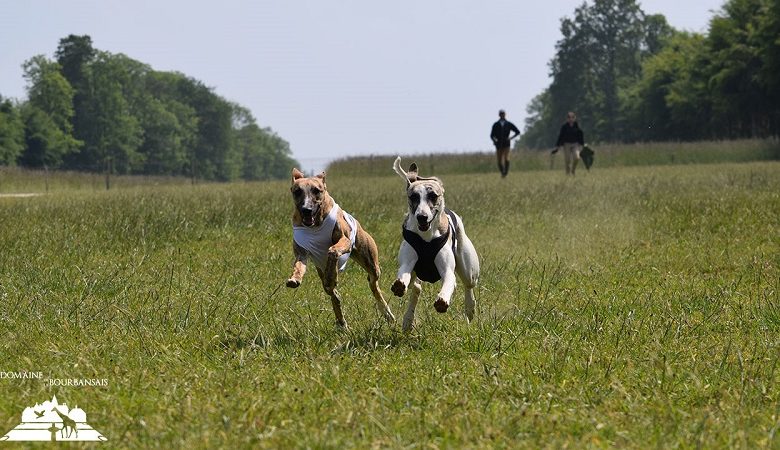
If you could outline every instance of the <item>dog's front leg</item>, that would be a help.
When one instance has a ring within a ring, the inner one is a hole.
[[[406,241],[402,241],[399,251],[399,268],[397,278],[390,289],[397,297],[403,297],[411,280],[411,272],[413,271],[418,259],[417,253]]]
[[[339,257],[351,250],[351,242],[348,237],[342,236],[339,240],[328,249],[328,257],[324,275],[325,277],[324,282],[327,286],[335,288],[337,281]]]
[[[440,291],[434,304],[435,310],[441,313],[446,312],[450,305],[452,295],[456,286],[455,265],[455,258],[453,253],[450,248],[444,247],[437,255],[434,262],[442,278],[442,286]]]
[[[286,286],[290,288],[296,288],[300,286],[303,277],[306,271],[307,255],[305,250],[294,241],[293,242],[293,249],[296,260],[293,265],[293,272],[291,276],[286,282]]]

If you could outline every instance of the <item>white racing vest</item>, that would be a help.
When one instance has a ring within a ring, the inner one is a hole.
[[[293,224],[293,239],[299,246],[306,250],[307,254],[318,268],[324,271],[327,265],[328,251],[332,244],[332,233],[337,223],[338,212],[342,209],[334,202],[332,208],[319,227],[315,228],[311,227],[300,226]],[[354,247],[357,230],[357,221],[344,210],[343,214],[351,229],[349,237],[351,245],[350,250],[342,255],[338,261],[338,270],[343,271],[346,267],[351,251]]]

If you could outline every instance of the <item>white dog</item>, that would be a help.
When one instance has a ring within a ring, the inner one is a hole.
[[[408,307],[403,319],[403,330],[408,331],[413,326],[415,308],[422,288],[418,279],[433,283],[441,279],[442,285],[433,307],[442,314],[448,310],[456,284],[456,273],[465,287],[465,314],[470,322],[473,318],[476,304],[473,290],[479,279],[479,262],[477,253],[471,241],[466,235],[462,220],[457,214],[445,208],[443,186],[440,180],[434,177],[419,177],[416,164],[411,164],[409,172],[405,172],[400,165],[401,157],[394,160],[393,169],[405,180],[409,209],[402,227],[403,237],[399,252],[399,266],[398,276],[391,289],[396,296],[401,297],[405,294],[408,286],[412,286]]]

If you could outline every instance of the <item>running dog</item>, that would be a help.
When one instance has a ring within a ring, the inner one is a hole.
[[[393,163],[393,170],[405,180],[409,209],[402,226],[403,239],[400,246],[398,276],[391,289],[396,296],[401,297],[405,294],[408,286],[412,286],[407,309],[403,321],[403,330],[408,331],[412,328],[415,310],[422,288],[419,280],[434,283],[441,279],[442,285],[434,305],[436,311],[443,313],[447,311],[456,285],[456,273],[465,287],[465,313],[469,322],[473,320],[476,304],[473,291],[479,279],[479,261],[475,248],[466,234],[462,221],[459,216],[445,207],[443,185],[437,177],[422,177],[418,175],[417,165],[412,163],[407,173],[402,169],[399,156]]]
[[[341,209],[327,191],[324,172],[314,177],[306,177],[295,167],[292,171],[292,181],[291,192],[295,206],[292,218],[294,262],[292,276],[285,282],[288,288],[298,288],[307,269],[307,261],[310,260],[314,263],[326,294],[330,295],[337,326],[346,328],[347,324],[341,311],[341,297],[336,288],[339,272],[344,270],[350,257],[356,261],[368,274],[369,285],[375,299],[377,308],[389,323],[393,323],[395,319],[386,302],[379,288],[380,267],[377,247],[374,240],[351,215]]]

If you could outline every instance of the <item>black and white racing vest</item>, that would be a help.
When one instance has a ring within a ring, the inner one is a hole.
[[[408,230],[402,225],[402,234],[404,239],[415,251],[418,257],[417,261],[414,267],[414,271],[417,277],[422,280],[431,283],[435,283],[441,279],[441,275],[435,265],[435,257],[443,247],[450,235],[456,232],[457,222],[456,216],[450,210],[445,208],[445,212],[449,217],[449,226],[446,232],[430,241],[426,241],[416,233]],[[453,254],[456,250],[456,239],[453,235],[452,244]]]

